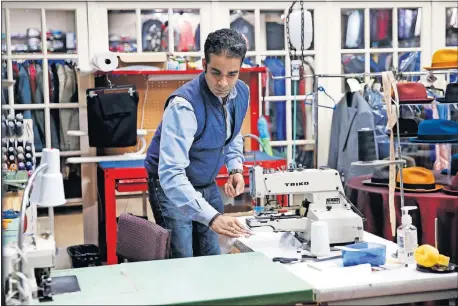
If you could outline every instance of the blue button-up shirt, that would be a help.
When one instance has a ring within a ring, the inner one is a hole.
[[[197,120],[192,105],[185,99],[181,97],[174,97],[170,102],[163,115],[160,145],[160,151],[158,172],[162,189],[170,201],[176,205],[187,215],[191,216],[193,220],[208,225],[209,221],[218,213],[190,183],[186,175],[185,169],[189,164],[189,151],[194,140],[194,137],[197,131]],[[228,171],[235,169],[242,169],[244,160],[243,153],[243,140],[240,132],[229,145],[227,151],[225,162]],[[234,87],[228,97],[226,105],[227,114],[226,119],[227,125],[226,136],[226,140],[231,137],[232,126],[234,121],[228,107],[238,93]],[[219,102],[223,103],[221,97]]]

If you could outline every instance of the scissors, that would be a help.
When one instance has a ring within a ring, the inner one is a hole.
[[[318,259],[317,256],[309,255],[302,255],[302,258],[295,258],[277,257],[273,258],[273,262],[278,262],[283,264],[298,263],[308,260],[312,260],[316,262],[319,262],[342,258],[342,255],[339,255],[322,258]]]
[[[302,258],[295,258],[279,257],[275,257],[273,258],[273,262],[278,262],[284,264],[286,264],[296,262],[302,262],[308,259],[314,259],[318,258],[316,256],[308,255],[302,255]]]

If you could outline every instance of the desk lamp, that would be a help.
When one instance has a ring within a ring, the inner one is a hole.
[[[58,149],[51,149],[45,148],[42,152],[42,158],[40,164],[33,173],[28,182],[23,195],[20,217],[17,251],[17,257],[23,257],[18,260],[18,266],[13,268],[17,272],[16,275],[19,279],[19,301],[22,305],[32,303],[32,299],[47,300],[52,300],[51,279],[50,274],[51,268],[55,266],[55,258],[56,248],[53,229],[51,225],[51,233],[38,236],[36,232],[37,227],[36,212],[36,206],[48,207],[52,213],[52,208],[66,203],[64,192],[63,177],[60,171],[60,153]],[[28,221],[29,227],[24,235],[24,222],[26,211],[30,201],[31,220]],[[53,212],[50,218],[50,223],[53,224]],[[13,293],[9,292],[8,296]]]

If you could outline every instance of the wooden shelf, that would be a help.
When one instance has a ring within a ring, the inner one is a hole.
[[[176,75],[174,76],[181,75],[195,75],[200,73],[204,70],[150,70],[152,71],[146,70],[115,70],[110,72],[97,72],[94,74],[99,75],[109,74],[112,75],[148,75],[165,76]],[[240,73],[263,73],[267,71],[266,67],[256,67],[254,68],[241,68]]]

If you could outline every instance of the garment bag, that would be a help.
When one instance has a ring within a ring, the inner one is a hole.
[[[135,145],[137,141],[137,119],[138,93],[133,85],[116,87],[102,89],[98,88],[87,90],[87,113],[88,123],[89,145],[93,147],[101,148],[126,147]]]

